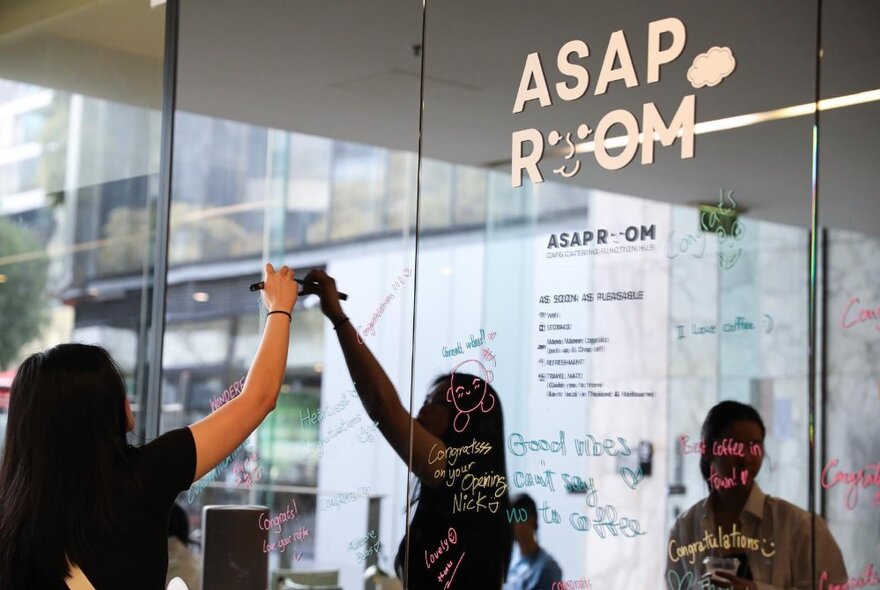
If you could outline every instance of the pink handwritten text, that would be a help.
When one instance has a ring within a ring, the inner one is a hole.
[[[559,581],[554,581],[551,586],[551,590],[591,590],[592,586],[590,580],[585,578],[582,578],[577,580]]]
[[[712,456],[728,456],[745,457],[748,455],[763,456],[763,447],[762,443],[752,442],[748,444],[748,449],[745,443],[730,438],[726,438],[716,441],[712,445]],[[683,454],[705,454],[707,446],[704,440],[694,443],[689,443],[689,436],[682,435],[678,437],[680,452]]]
[[[217,396],[210,400],[211,412],[215,411],[236,397],[241,393],[245,380],[243,376],[242,378],[234,383],[221,394],[222,395]]]
[[[689,444],[689,437],[685,435],[681,435],[678,439],[679,443],[679,447],[682,454],[690,454],[692,453],[705,454],[705,442],[701,440],[697,443]]]
[[[444,586],[445,590],[449,589],[453,581],[458,568],[467,553],[463,552],[462,553],[455,565],[450,575]],[[452,567],[452,562],[453,561],[449,560],[444,568],[438,576],[438,582],[442,583],[444,578]]]
[[[447,538],[442,539],[436,550],[429,554],[427,550],[424,551],[425,555],[424,555],[426,567],[430,569],[435,562],[439,561],[442,555],[449,552],[451,546],[457,544],[457,530],[453,527],[448,528]]]
[[[854,509],[858,502],[858,487],[865,488],[873,486],[880,488],[880,463],[869,464],[855,472],[838,471],[832,474],[832,470],[839,464],[839,459],[833,459],[822,470],[820,482],[824,489],[829,489],[840,483],[847,484],[849,488],[844,499],[845,506],[850,510]],[[880,504],[880,491],[878,491],[874,498],[874,504]]]
[[[483,413],[489,413],[495,406],[495,396],[488,391],[488,384],[493,380],[493,373],[485,368],[481,362],[475,359],[460,362],[450,373],[450,385],[447,391],[446,399],[453,404],[457,413],[453,420],[453,425],[456,432],[463,432],[470,422],[470,414],[478,409]],[[469,372],[480,377],[474,378],[470,386],[455,386],[455,373],[460,370],[465,373]],[[475,368],[462,368],[470,363],[474,363]]]
[[[295,499],[294,498],[292,510],[290,504],[287,505],[285,510],[274,517],[264,516],[265,512],[261,512],[258,518],[258,522],[260,530],[273,530],[277,533],[281,533],[282,524],[286,523],[287,521],[292,520],[297,516],[298,512]]]
[[[302,541],[310,535],[309,529],[305,526],[301,526],[297,531],[283,538],[276,542],[268,542],[263,539],[263,552],[266,553],[273,551],[277,551],[281,553],[285,552],[287,546],[296,541]],[[302,554],[298,552],[295,555],[294,559],[298,561],[301,558]]]
[[[376,336],[375,326],[384,314],[388,306],[395,298],[397,294],[403,287],[407,279],[413,274],[409,268],[405,268],[402,274],[398,276],[392,284],[392,292],[387,295],[373,313],[370,320],[364,329],[359,325],[357,328],[357,338],[359,343],[363,344],[361,333],[370,336]]]
[[[874,309],[868,308],[864,308],[853,310],[854,306],[858,305],[860,301],[859,297],[853,297],[846,306],[841,317],[841,326],[845,329],[849,329],[859,324],[872,321],[876,322],[874,326],[876,330],[880,331],[880,306]]]
[[[488,347],[483,347],[481,350],[482,357],[485,361],[494,363],[492,364],[497,366],[496,357]]]
[[[819,590],[848,590],[870,586],[880,585],[880,578],[875,571],[873,563],[869,563],[858,578],[853,578],[846,582],[839,584],[829,583],[829,572],[823,571],[819,579]]]
[[[262,480],[262,469],[259,463],[259,457],[256,452],[252,452],[250,456],[246,456],[241,462],[233,465],[233,472],[237,485],[241,485],[249,488],[256,482]]]
[[[722,489],[729,489],[738,485],[746,485],[748,481],[748,470],[742,470],[737,478],[737,470],[734,466],[731,476],[723,476],[716,470],[714,465],[710,465],[710,474],[709,483],[712,488],[717,490]]]

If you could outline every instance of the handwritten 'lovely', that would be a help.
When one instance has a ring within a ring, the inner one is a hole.
[[[452,526],[448,530],[447,538],[442,539],[436,551],[434,551],[429,554],[427,550],[424,551],[425,562],[428,569],[443,556],[443,554],[448,552],[451,545],[457,544],[457,531]]]

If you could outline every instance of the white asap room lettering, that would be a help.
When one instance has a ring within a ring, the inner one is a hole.
[[[635,155],[642,137],[641,164],[654,163],[654,143],[659,139],[663,146],[670,146],[676,139],[680,139],[681,159],[693,158],[696,95],[690,94],[683,97],[668,126],[653,102],[644,103],[641,115],[641,128],[635,115],[624,109],[616,109],[604,115],[593,130],[585,122],[578,127],[577,136],[582,140],[593,133],[595,161],[604,169],[617,170],[629,164]],[[661,66],[672,62],[682,54],[686,39],[686,30],[683,21],[673,17],[650,22],[648,26],[648,39],[646,79],[648,84],[659,82]],[[591,76],[583,61],[591,55],[586,41],[575,39],[563,44],[557,53],[556,68],[567,80],[558,82],[552,87],[557,97],[563,101],[576,101],[589,91]],[[616,30],[610,36],[593,94],[604,95],[612,83],[621,82],[628,88],[638,87],[639,83],[624,31]],[[543,182],[544,178],[538,166],[545,149],[545,135],[535,127],[512,132],[511,186],[520,187],[524,171],[533,183]],[[539,52],[532,52],[526,58],[512,113],[519,114],[532,101],[537,101],[541,108],[552,106],[551,87],[547,82]],[[617,143],[624,148],[615,154],[609,153],[608,132],[617,124],[625,130],[626,143]],[[558,143],[561,135],[554,130],[550,135],[550,145]],[[530,151],[525,153],[526,144],[530,144]],[[570,132],[565,139],[570,142]]]

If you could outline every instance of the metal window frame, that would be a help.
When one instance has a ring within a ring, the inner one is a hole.
[[[156,438],[160,433],[162,364],[166,307],[169,229],[173,165],[179,29],[179,0],[167,0],[165,7],[165,32],[161,124],[159,180],[159,191],[153,206],[155,229],[149,251],[153,259],[148,267],[144,292],[142,314],[146,320],[144,327],[145,342],[144,355],[139,359],[141,373],[146,375],[145,389],[140,392],[144,410],[142,421],[143,433],[146,441]]]

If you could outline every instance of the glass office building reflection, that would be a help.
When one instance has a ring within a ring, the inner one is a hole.
[[[501,2],[414,4],[392,0],[346,5],[345,10],[299,2],[152,3],[117,0],[103,3],[60,2],[40,15],[13,1],[0,36],[0,390],[27,353],[74,339],[107,346],[125,373],[142,441],[205,416],[246,372],[262,330],[259,302],[248,289],[265,261],[327,270],[351,296],[345,309],[411,409],[417,410],[432,380],[468,360],[484,366],[504,403],[509,491],[529,493],[544,510],[539,542],[560,562],[564,580],[589,579],[595,587],[678,588],[666,577],[669,531],[678,516],[707,495],[694,444],[709,407],[729,398],[754,406],[767,427],[760,489],[824,518],[843,553],[849,578],[858,579],[876,562],[880,531],[875,482],[880,375],[875,357],[880,319],[876,180],[877,74],[877,8],[867,2],[704,5],[697,2],[536,4],[513,12]],[[290,550],[267,552],[275,583],[299,573],[329,572],[328,584],[359,589],[370,564],[390,572],[409,514],[410,476],[358,404],[333,332],[310,297],[300,299],[279,406],[226,468],[179,500],[197,528],[204,504],[261,505],[276,515],[295,502],[309,535]],[[641,137],[626,167],[604,166],[596,151],[621,163],[629,144],[596,144],[626,133],[627,112],[642,132],[650,102],[668,127],[688,94],[695,97],[693,156],[684,158],[683,138]],[[642,536],[600,535],[577,524],[597,516],[572,477],[594,485],[601,504],[640,524]],[[716,84],[694,85],[689,70],[713,47],[728,47],[736,63]],[[538,148],[537,142],[515,143],[523,129],[542,145],[541,183],[525,169],[520,187],[512,161]],[[686,30],[680,49],[669,29],[652,40],[651,24],[675,17]],[[632,453],[583,453],[591,444],[621,439]],[[540,440],[567,442],[564,454],[516,444]],[[174,96],[173,144],[162,144],[170,96]],[[587,88],[574,98],[579,69],[590,72]],[[168,218],[167,240],[157,244],[157,224]],[[536,53],[544,79],[526,74]],[[170,46],[166,37],[168,12],[178,28]],[[162,72],[172,46],[175,77]],[[375,552],[363,551],[371,537],[381,542]],[[8,403],[0,393],[0,430]],[[532,98],[517,106],[518,87]]]

